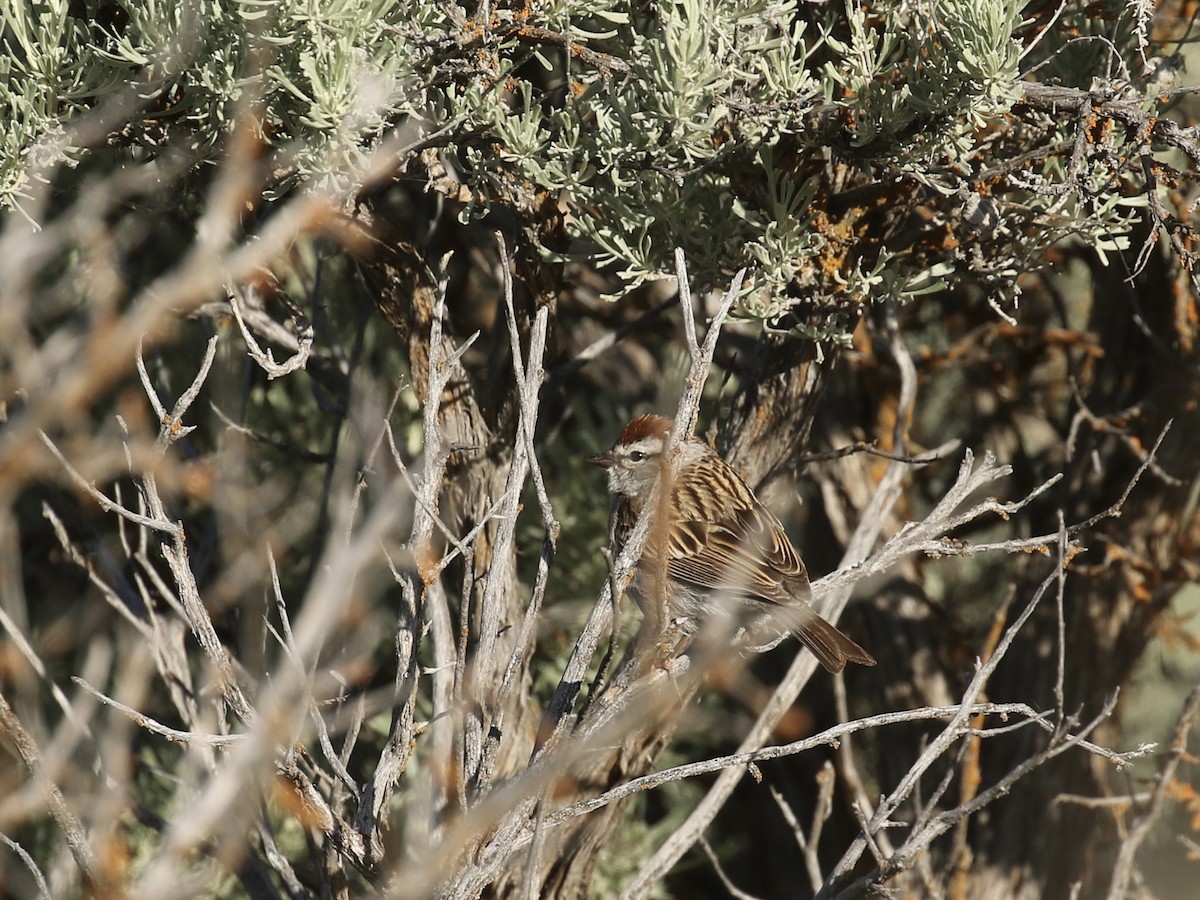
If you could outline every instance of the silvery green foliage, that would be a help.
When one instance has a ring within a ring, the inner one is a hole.
[[[616,268],[626,287],[671,271],[673,248],[683,246],[694,275],[722,283],[740,266],[752,267],[739,314],[827,339],[846,338],[842,312],[886,296],[903,298],[962,279],[980,284],[990,295],[1015,297],[1015,280],[1047,246],[1066,237],[1081,238],[1102,251],[1119,247],[1136,213],[1097,161],[1092,195],[1074,189],[1080,178],[1051,153],[1002,183],[986,177],[993,162],[1030,146],[1005,136],[1005,118],[1022,96],[1019,0],[941,0],[815,4],[786,0],[669,0],[640,4],[609,0],[454,5],[434,0],[188,0],[76,0],[39,0],[4,5],[0,97],[6,120],[0,163],[0,205],[14,206],[59,165],[86,157],[70,126],[91,110],[117,109],[128,124],[108,141],[142,153],[180,146],[201,161],[217,156],[237,121],[258,121],[262,138],[279,151],[269,196],[307,183],[352,190],[361,164],[391,129],[424,134],[446,126],[445,154],[471,198],[464,217],[501,202],[532,216],[560,209],[571,243],[552,250]],[[873,187],[894,193],[898,206],[927,208],[923,236],[937,229],[954,238],[904,244],[862,237],[862,217],[880,214],[865,204],[830,213],[836,192]],[[1077,122],[1047,122],[1027,140],[1072,139]],[[1127,36],[1131,58],[1144,42],[1144,23]]]
[[[1019,48],[1011,34],[1020,21],[1020,4],[1012,0],[989,3],[976,0],[946,0],[929,6],[929,16],[923,20],[912,14],[903,15],[893,6],[884,21],[870,24],[862,7],[849,10],[850,41],[826,40],[840,58],[825,65],[826,85],[840,85],[852,98],[846,103],[854,118],[853,146],[866,147],[883,138],[915,155],[943,156],[946,162],[957,162],[974,148],[973,132],[1007,110],[1020,96],[1018,73]]]
[[[282,151],[283,174],[317,182],[342,179],[356,167],[391,124],[416,113],[424,106],[428,64],[422,44],[430,33],[445,33],[453,27],[441,2],[373,0],[295,0],[287,3],[241,0],[40,0],[4,4],[0,27],[0,105],[7,122],[0,165],[0,205],[15,206],[60,160],[77,161],[86,151],[70,142],[70,126],[90,113],[108,114],[127,124],[109,141],[161,149],[169,126],[172,145],[203,160],[217,156],[236,122],[261,111],[261,137]]]
[[[887,269],[887,253],[850,253],[812,219],[814,197],[822,188],[823,172],[801,174],[774,151],[786,140],[789,154],[816,150],[822,139],[814,135],[809,118],[818,107],[837,107],[852,124],[843,138],[851,148],[874,149],[891,169],[923,179],[931,166],[953,166],[974,147],[973,134],[1020,96],[1016,83],[1018,47],[1011,34],[1020,17],[1015,3],[948,2],[928,5],[929,13],[902,12],[902,5],[874,4],[875,25],[857,5],[848,9],[849,41],[834,38],[835,13],[825,26],[802,25],[794,2],[680,0],[659,5],[635,24],[609,10],[601,17],[613,26],[603,33],[591,32],[595,45],[629,63],[628,74],[583,73],[587,85],[579,96],[548,111],[544,99],[526,85],[501,104],[480,88],[462,97],[502,140],[500,154],[482,146],[458,148],[462,168],[489,193],[510,193],[512,184],[527,184],[568,197],[572,228],[583,252],[619,265],[627,286],[668,270],[672,247],[682,245],[696,269],[720,278],[739,265],[752,264],[755,276],[740,311],[768,321],[782,319],[802,295],[830,309],[858,304],[869,296],[926,291],[954,266],[944,260],[902,277]],[[822,338],[842,335],[837,323],[829,329],[800,326]]]

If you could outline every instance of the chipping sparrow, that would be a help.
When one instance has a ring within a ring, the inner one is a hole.
[[[629,422],[610,451],[589,457],[588,461],[607,470],[609,491],[614,495],[615,539],[619,551],[648,503],[660,504],[669,519],[665,526],[652,520],[650,536],[639,567],[639,582],[650,572],[663,571],[667,582],[664,588],[672,621],[689,634],[716,611],[720,594],[741,601],[740,606],[763,612],[795,634],[829,672],[840,672],[848,661],[874,666],[873,657],[808,606],[811,593],[806,569],[779,520],[758,499],[737,472],[704,443],[691,437],[683,442],[668,497],[664,503],[657,493],[661,474],[669,463],[663,456],[673,423],[665,417],[646,415]],[[660,553],[666,544],[665,569]]]

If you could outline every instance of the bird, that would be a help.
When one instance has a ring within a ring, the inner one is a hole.
[[[670,464],[664,456],[674,423],[661,415],[641,415],[627,424],[610,450],[587,457],[589,462],[607,470],[608,490],[612,496],[614,549],[619,553],[647,504],[654,503],[650,534],[640,562],[635,586],[646,603],[643,579],[656,582],[655,573],[666,573],[665,595],[672,620],[688,635],[720,611],[724,598],[736,598],[741,609],[767,613],[769,618],[787,627],[829,672],[841,672],[849,661],[871,667],[877,662],[869,653],[817,613],[808,605],[812,595],[805,565],[778,518],[763,504],[734,468],[705,443],[691,436],[682,441],[666,498],[657,489]],[[658,521],[665,512],[667,523]]]

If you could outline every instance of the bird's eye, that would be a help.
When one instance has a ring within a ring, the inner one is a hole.
[[[629,453],[629,457],[630,461],[636,463],[644,461],[648,456],[644,452],[635,450]]]

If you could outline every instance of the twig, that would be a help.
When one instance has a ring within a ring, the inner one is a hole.
[[[382,833],[393,791],[412,751],[413,712],[415,708],[419,642],[426,585],[436,583],[436,577],[426,581],[427,572],[421,569],[427,563],[435,516],[431,515],[441,488],[448,453],[444,447],[440,417],[443,391],[454,373],[464,347],[444,358],[442,323],[447,293],[448,254],[441,262],[431,319],[427,367],[427,387],[422,416],[425,442],[423,475],[419,486],[412,494],[416,498],[409,544],[416,567],[401,580],[401,607],[396,626],[395,648],[396,670],[391,727],[371,780],[363,789],[362,800],[355,816],[354,827],[363,838],[367,865],[376,865],[384,852]]]
[[[83,824],[70,808],[60,789],[43,766],[41,752],[31,735],[27,732],[4,696],[0,693],[0,726],[22,759],[43,794],[51,815],[66,840],[71,855],[86,881],[94,883],[99,872]]]
[[[621,603],[623,591],[617,580],[617,570],[610,547],[604,547],[601,552],[607,567],[612,608],[608,642],[579,714],[579,718],[585,718],[593,702],[608,679],[612,662],[615,656],[621,629]]]
[[[974,704],[1020,629],[1033,613],[1051,582],[1057,579],[1057,569],[1042,583],[1018,618],[1009,626],[995,651],[988,660],[977,664],[976,674],[962,695],[960,710],[921,754],[893,791],[882,801],[862,834],[851,845],[833,870],[822,894],[836,888],[857,863],[867,844],[867,837],[885,824],[902,801],[910,795],[923,774],[958,739],[971,712],[967,709]]]
[[[713,850],[706,838],[702,836],[700,840],[700,844],[722,884],[731,896],[739,900],[758,900],[760,899],[736,887],[724,870],[717,855]]]
[[[852,584],[857,580],[857,573],[850,571],[869,556],[890,511],[900,497],[902,481],[908,470],[904,463],[894,460],[888,467],[844,552],[839,572],[849,572],[843,582],[832,576],[813,585],[814,601],[825,617],[836,624],[838,615],[849,599]],[[653,884],[674,865],[706,829],[732,793],[740,779],[740,773],[726,771],[721,774],[697,807],[685,821],[644,864],[622,893],[622,900],[631,900],[645,896]],[[817,663],[811,654],[799,653],[773,695],[740,745],[740,751],[751,752],[765,743],[814,670]],[[903,384],[897,412],[897,433],[904,435],[916,395],[916,372],[910,361],[909,365],[900,365],[901,378],[912,382]],[[898,359],[907,354],[902,341],[893,341],[892,353]],[[961,482],[970,466],[971,456],[968,451],[960,477]],[[953,503],[954,508],[965,498],[965,494]],[[981,472],[979,476],[985,484],[987,476]]]
[[[969,720],[969,735],[954,767],[947,767],[946,779],[930,801],[926,809],[939,802],[940,796],[948,787],[948,780],[957,770],[959,783],[959,804],[966,803],[976,796],[982,782],[981,760],[984,718],[976,715]],[[971,855],[968,845],[969,821],[963,818],[956,827],[952,842],[947,870],[951,873],[950,896],[956,900],[963,900],[969,886]],[[1016,595],[1016,589],[1013,585],[1006,593],[1002,602],[994,613],[980,653],[980,659],[990,659],[1003,636],[1011,604]],[[921,809],[918,818],[924,821],[930,813]],[[1015,727],[1021,727],[1027,722],[1018,722]],[[927,854],[922,854],[920,859],[927,860]]]
[[[547,336],[549,308],[544,305],[537,310],[531,330],[528,364],[522,361],[520,336],[514,304],[511,266],[506,245],[501,234],[495,233],[502,264],[502,282],[515,378],[520,400],[520,414],[518,418],[518,439],[524,447],[526,460],[535,489],[546,530],[552,543],[557,540],[560,528],[547,493],[534,445],[534,436],[537,423],[540,392],[545,376],[543,361]]]
[[[15,853],[30,872],[38,888],[39,896],[43,900],[53,900],[44,876],[34,860],[24,848],[5,834],[0,833],[0,840]]]
[[[1126,810],[1137,804],[1143,804],[1151,800],[1153,793],[1148,791],[1143,791],[1120,796],[1090,796],[1071,794],[1059,794],[1051,801],[1056,805],[1073,805],[1091,809],[1109,809]]]
[[[818,891],[824,879],[821,870],[819,850],[820,838],[833,810],[833,797],[836,784],[836,773],[831,762],[826,761],[817,776],[818,791],[807,842],[804,848],[804,859],[813,892]],[[793,828],[799,834],[798,823]]]
[[[677,300],[670,297],[636,318],[613,329],[591,343],[571,359],[550,369],[547,374],[547,380],[553,383],[571,374],[619,343],[624,337],[638,330],[647,323],[661,316],[663,312],[674,306]]]
[[[687,349],[692,360],[698,359],[700,353],[694,321],[693,302],[690,290],[690,285],[685,256],[682,248],[676,247],[674,255],[679,298],[679,302],[683,310],[682,321]]]
[[[77,486],[91,497],[104,511],[115,513],[133,524],[173,537],[178,534],[178,527],[175,523],[165,522],[157,518],[143,515],[128,509],[110,498],[85,479],[66,459],[51,439],[45,432],[39,431],[40,439],[60,463]]]
[[[306,824],[321,831],[347,862],[365,869],[374,857],[366,835],[345,823],[305,773],[285,755],[280,760],[279,735],[290,735],[308,713],[307,666],[283,666],[259,693],[243,740],[230,749],[229,757],[185,816],[172,821],[155,858],[148,862],[137,884],[136,896],[160,896],[180,879],[179,868],[190,852],[215,832],[232,835],[239,832],[231,823],[254,814],[243,802],[247,780],[276,774],[303,808]],[[402,488],[397,482],[380,499],[350,545],[332,541],[332,549],[315,569],[317,575],[306,595],[302,613],[294,626],[295,653],[301,661],[314,658],[336,627],[354,593],[355,576],[367,560],[377,555],[377,546],[392,529],[401,513]],[[370,795],[365,793],[360,810],[372,808]],[[341,522],[336,522],[331,534],[342,534]]]
[[[194,431],[196,426],[185,426],[182,419],[194,402],[207,379],[216,354],[218,339],[215,335],[208,340],[205,353],[197,373],[192,382],[180,397],[169,414],[161,414],[163,407],[156,395],[145,368],[140,342],[137,353],[139,373],[142,377],[143,386],[156,411],[160,413],[160,432],[156,445],[162,453],[166,448]]]
[[[276,363],[270,350],[263,350],[246,325],[242,314],[240,292],[235,285],[229,292],[229,303],[240,332],[247,346],[248,354],[266,373],[268,380],[273,380],[305,367],[309,357],[314,339],[313,326],[303,314],[301,310],[281,292],[279,297],[295,318],[298,324],[296,336],[297,346],[296,352],[282,364]]]
[[[431,569],[429,575],[438,574],[458,556],[467,557],[469,549],[477,537],[499,512],[502,500],[497,500],[488,511],[469,533],[461,538],[452,531],[439,516],[432,502],[414,480],[402,458],[390,423],[385,423],[383,431],[386,436],[393,461],[412,495],[413,502],[453,547]]]
[[[826,452],[801,454],[797,458],[799,465],[832,461],[860,453],[871,456],[912,465],[925,465],[945,459],[961,445],[961,440],[952,439],[935,448],[916,455],[899,454],[882,450],[873,443],[860,441],[848,446]]]
[[[1040,42],[1053,28],[1067,6],[1067,0],[1061,0],[1059,5],[1043,29],[1038,32],[1033,39],[1022,51],[1019,58],[1023,60],[1035,49]]]
[[[896,787],[881,803],[865,830],[851,845],[835,868],[817,898],[825,898],[856,892],[865,885],[878,883],[907,868],[933,839],[1010,789],[1015,782],[1039,766],[1073,746],[1090,744],[1084,738],[1110,713],[1115,701],[1114,697],[1095,720],[1076,734],[1066,734],[1059,724],[1038,722],[1050,730],[1051,740],[1047,748],[1011,770],[997,783],[954,809],[934,816],[927,812],[913,827],[904,845],[873,873],[847,885],[845,881],[867,847],[867,836],[884,826],[898,806],[913,792],[924,773],[964,732],[964,726],[972,713],[968,708],[984,689],[991,675],[1051,585],[1058,581],[1058,565],[1041,584],[1020,615],[1007,629],[990,657],[977,665],[976,674],[964,692],[960,711],[927,747]],[[1134,751],[1115,755],[1101,747],[1095,751],[1121,765],[1148,752],[1152,745],[1142,745]]]
[[[1141,441],[1126,429],[1112,423],[1131,419],[1143,413],[1143,403],[1139,402],[1101,417],[1090,409],[1079,388],[1077,380],[1073,377],[1068,380],[1072,395],[1079,408],[1073,417],[1068,430],[1066,445],[1068,459],[1074,456],[1081,424],[1087,422],[1095,432],[1116,436],[1135,458],[1144,463],[1149,461],[1149,469],[1159,478],[1169,485],[1183,486],[1185,482],[1162,469],[1154,459],[1155,451],[1146,451]],[[1161,433],[1154,449],[1161,445],[1162,437]],[[1164,428],[1164,432],[1172,426],[1170,420]]]
[[[857,814],[865,820],[870,818],[875,811],[875,804],[867,792],[856,763],[853,748],[854,743],[851,735],[847,735],[836,747],[839,774],[851,791],[850,801]],[[839,722],[849,721],[848,701],[846,694],[845,679],[843,673],[837,673],[833,679],[835,705]],[[886,832],[881,831],[876,837],[876,841],[882,854],[889,855],[894,851]]]
[[[22,630],[12,618],[4,605],[0,604],[0,626],[29,666],[48,687],[53,698],[67,721],[94,745],[96,741],[88,722],[81,718],[68,699],[51,676],[42,660]]]
[[[491,832],[485,843],[475,854],[476,865],[468,872],[458,872],[448,894],[472,896],[489,883],[528,833],[541,787],[554,772],[562,771],[575,757],[575,748],[594,738],[614,722],[622,721],[620,713],[629,708],[627,703],[617,704],[589,716],[587,728],[575,732],[569,741],[563,741],[568,732],[568,715],[583,685],[584,678],[600,640],[611,623],[613,605],[612,586],[616,581],[623,588],[628,582],[648,536],[652,509],[647,508],[625,543],[616,562],[617,579],[607,579],[571,654],[564,672],[543,716],[542,728],[522,785],[521,797],[496,810],[499,795],[493,791],[485,805],[497,818],[493,822],[477,807],[474,822],[445,839],[453,846],[463,846],[485,832]],[[714,354],[720,327],[737,298],[745,271],[738,272],[691,366],[677,413],[668,453],[672,457],[694,422],[703,385]],[[641,691],[625,691],[625,698],[644,695],[648,704],[659,688],[658,679],[650,679]],[[551,752],[562,744],[562,752]]]
[[[478,759],[472,761],[476,790],[484,788],[492,777],[505,719],[505,702],[512,685],[528,659],[560,528],[547,493],[533,442],[537,420],[547,334],[549,309],[544,306],[537,310],[530,332],[528,362],[522,361],[519,331],[514,303],[511,264],[503,238],[497,232],[496,239],[500,254],[503,289],[515,378],[520,401],[516,438],[517,450],[511,465],[500,515],[501,523],[493,540],[493,567],[484,591],[479,643],[476,649],[474,695],[480,706],[481,716],[491,714],[493,718],[487,739],[481,741]],[[533,591],[498,688],[493,692],[481,680],[491,668],[490,663],[500,626],[499,592],[502,585],[515,580],[508,572],[497,568],[495,561],[502,559],[504,566],[511,566],[510,549],[515,538],[515,526],[526,475],[532,478],[542,515],[545,533]],[[481,717],[476,723],[482,732],[483,722]]]
[[[1071,533],[1087,529],[1105,519],[1119,517],[1128,498],[1144,473],[1155,464],[1157,453],[1174,421],[1169,419],[1164,426],[1150,451],[1145,457],[1117,500],[1107,508],[1067,530]]]
[[[302,659],[293,634],[273,551],[269,545],[266,549],[272,584],[272,595],[282,631],[282,645],[286,654],[300,672],[304,673],[305,683],[305,703],[309,707],[310,717],[317,729],[318,739],[330,768],[338,779],[350,792],[357,803],[361,800],[360,787],[349,774],[332,745],[327,725],[315,701],[312,688],[315,680],[316,655],[307,666]],[[285,760],[289,761],[299,740],[298,734],[293,742],[289,742],[285,751]]]
[[[245,437],[251,441],[275,449],[290,460],[324,465],[330,462],[329,454],[322,451],[313,451],[306,448],[278,441],[234,421],[218,406],[214,403],[209,403],[210,408],[227,429]]]
[[[223,698],[243,721],[250,725],[255,719],[255,712],[240,687],[234,668],[200,597],[199,589],[190,566],[188,549],[182,527],[168,518],[153,472],[141,472],[142,491],[151,517],[171,539],[160,544],[160,550],[170,569],[188,625],[220,677]],[[137,356],[137,365],[144,389],[152,405],[160,415],[160,430],[155,446],[161,454],[173,443],[191,431],[195,426],[183,426],[183,417],[197,397],[211,368],[218,342],[215,335],[208,343],[205,355],[197,375],[187,390],[182,394],[169,414],[159,399],[146,370],[139,341]]]
[[[103,693],[81,678],[72,676],[72,681],[104,704],[113,708],[127,716],[133,722],[150,732],[166,738],[171,741],[186,745],[201,745],[224,749],[240,742],[246,738],[246,734],[205,734],[193,731],[185,731],[169,727]]]
[[[942,813],[914,828],[912,834],[898,852],[886,861],[873,873],[843,887],[832,881],[817,896],[818,900],[828,897],[857,897],[871,885],[882,883],[896,874],[911,867],[913,859],[930,845],[933,840],[990,803],[1010,792],[1015,783],[1050,760],[1082,742],[1081,735],[1089,732],[1112,712],[1112,707],[1108,706],[1095,721],[1085,728],[1080,735],[1052,739],[1048,747],[1011,769],[992,787],[980,793],[967,803]]]
[[[539,900],[540,896],[539,890],[540,884],[541,859],[545,844],[546,831],[544,823],[545,794],[537,804],[533,824],[533,835],[529,845],[522,886],[522,894],[526,900]]]
[[[1056,717],[1059,727],[1066,728],[1065,695],[1066,644],[1065,601],[1066,569],[1068,564],[1067,547],[1067,536],[1063,511],[1060,507],[1057,511],[1059,527],[1057,576],[1056,581],[1057,651],[1056,676],[1054,690]]]
[[[630,780],[595,797],[580,801],[548,816],[547,823],[554,824],[588,813],[636,793],[668,783],[723,770],[736,770],[739,776],[748,764],[800,754],[824,745],[835,746],[844,736],[870,729],[911,722],[979,715],[1023,716],[1047,730],[1053,730],[1046,713],[1041,713],[1022,703],[975,703],[922,708],[879,714],[837,725],[809,737],[785,744],[764,747],[677,766]],[[1082,740],[1080,745],[1097,755],[1121,765],[1147,754],[1154,745],[1144,745],[1122,754]]]
[[[545,751],[561,733],[566,715],[575,702],[601,636],[610,627],[614,598],[612,594],[614,584],[625,588],[649,534],[652,505],[648,504],[625,543],[615,565],[616,575],[606,581],[572,652],[563,675],[548,705],[543,730],[546,737],[535,757]],[[702,390],[714,354],[721,326],[738,296],[746,270],[741,270],[735,276],[718,312],[713,318],[703,344],[694,356],[679,404],[667,456],[673,457],[676,447],[692,431]],[[687,275],[684,269],[680,283],[681,304],[691,300]],[[690,305],[685,308],[683,319],[689,321],[692,314]],[[695,346],[694,324],[688,346]]]
[[[1120,900],[1127,896],[1127,888],[1134,875],[1137,851],[1162,813],[1179,764],[1187,755],[1189,734],[1200,716],[1200,683],[1188,694],[1176,723],[1170,750],[1165,759],[1158,775],[1150,801],[1118,848],[1107,900]]]
[[[271,869],[278,875],[289,895],[294,900],[300,900],[309,896],[287,857],[279,849],[270,828],[270,816],[264,803],[260,812],[256,830],[258,834],[264,856]]]

